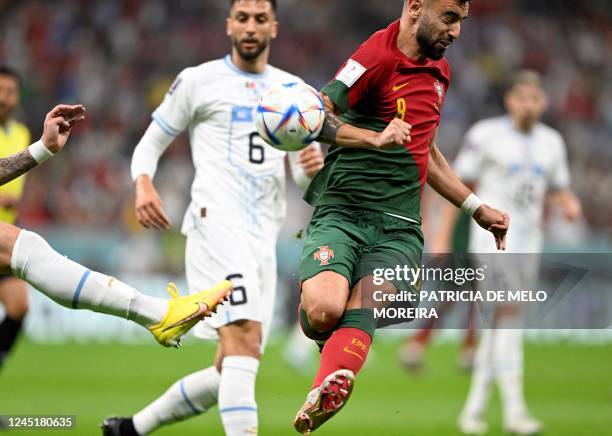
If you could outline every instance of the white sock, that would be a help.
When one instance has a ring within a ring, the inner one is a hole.
[[[56,302],[66,307],[76,309],[87,309],[132,320],[144,326],[161,322],[167,310],[167,301],[145,295],[117,279],[89,270],[83,266],[59,254],[41,237],[35,233],[23,229],[19,234],[12,253],[11,266],[14,275],[24,280]]]
[[[495,332],[494,357],[496,372],[496,376],[501,395],[504,420],[509,420],[527,415],[527,409],[523,393],[523,364],[522,333],[522,329],[500,329]]]
[[[215,366],[188,375],[175,383],[163,394],[139,412],[133,416],[133,423],[136,430],[140,435],[145,435],[164,425],[174,423],[207,411],[217,403],[219,385],[221,377]]]
[[[228,356],[223,359],[222,370],[219,392],[219,409],[226,436],[250,436],[258,434],[258,424],[257,407],[255,399],[255,384],[259,361],[253,357],[241,356]]]
[[[483,331],[475,356],[474,366],[469,393],[461,415],[465,417],[480,418],[484,413],[491,391],[494,374],[494,370],[492,356],[492,351],[493,331],[487,329]]]

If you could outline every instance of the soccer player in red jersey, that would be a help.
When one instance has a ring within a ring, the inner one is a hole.
[[[316,208],[308,229],[308,234],[300,264],[301,300],[299,319],[305,334],[322,345],[321,364],[305,403],[295,416],[294,425],[297,431],[305,434],[313,431],[339,411],[346,403],[353,388],[354,378],[365,362],[377,324],[370,301],[377,284],[372,273],[378,268],[392,268],[397,265],[420,266],[424,238],[420,226],[420,202],[425,182],[449,201],[472,216],[480,226],[492,232],[499,250],[504,249],[509,220],[507,215],[482,203],[455,175],[436,146],[435,139],[445,95],[450,85],[451,76],[449,64],[443,57],[446,50],[459,36],[462,23],[469,11],[469,0],[406,0],[401,18],[363,43],[321,92],[327,109],[326,123],[319,140],[332,145],[321,170],[310,185],[304,198]],[[396,291],[405,290],[397,280],[389,280],[383,285]],[[418,292],[418,284],[410,292]]]

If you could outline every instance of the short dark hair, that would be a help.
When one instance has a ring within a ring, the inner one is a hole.
[[[531,85],[539,87],[542,87],[542,77],[537,71],[528,69],[524,69],[518,71],[508,78],[506,82],[506,91],[511,92],[516,86],[523,85]]]
[[[274,12],[277,12],[277,4],[276,0],[266,0],[264,1],[268,1],[271,5]],[[230,0],[230,8],[234,6],[233,5],[239,0]]]
[[[21,77],[19,73],[14,69],[8,66],[4,65],[0,65],[0,76],[7,76],[11,77],[16,81],[19,86],[21,86]]]

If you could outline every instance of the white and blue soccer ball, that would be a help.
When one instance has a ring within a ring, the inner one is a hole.
[[[325,116],[324,104],[318,92],[312,87],[303,83],[294,82],[274,86],[267,90],[260,98],[255,111],[255,125],[260,136],[274,148],[284,151],[299,151],[315,140],[321,132]]]

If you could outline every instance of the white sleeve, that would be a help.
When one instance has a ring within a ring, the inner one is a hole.
[[[308,177],[305,173],[302,167],[299,162],[299,158],[300,152],[289,152],[288,155],[289,163],[292,177],[297,186],[298,186],[305,191],[308,187],[312,180],[312,178]],[[312,145],[316,146],[320,151],[321,147],[320,144],[315,141]]]
[[[146,174],[152,178],[154,177],[159,159],[164,152],[176,137],[169,135],[162,129],[158,123],[154,121],[149,126],[134,151],[131,163],[131,174],[134,181],[141,175]]]
[[[193,95],[189,69],[185,69],[179,74],[171,86],[160,106],[156,109],[152,115],[153,120],[162,128],[167,135],[172,136],[177,136],[188,127],[192,119],[192,108],[191,99]]]
[[[558,145],[559,149],[557,159],[552,170],[550,178],[550,186],[551,190],[557,190],[569,188],[570,183],[570,179],[567,156],[566,146],[562,137],[559,137],[559,141]]]
[[[474,182],[478,180],[481,165],[484,155],[484,144],[477,139],[477,132],[473,127],[466,135],[460,150],[454,163],[453,168],[458,177],[462,180],[468,182]]]

